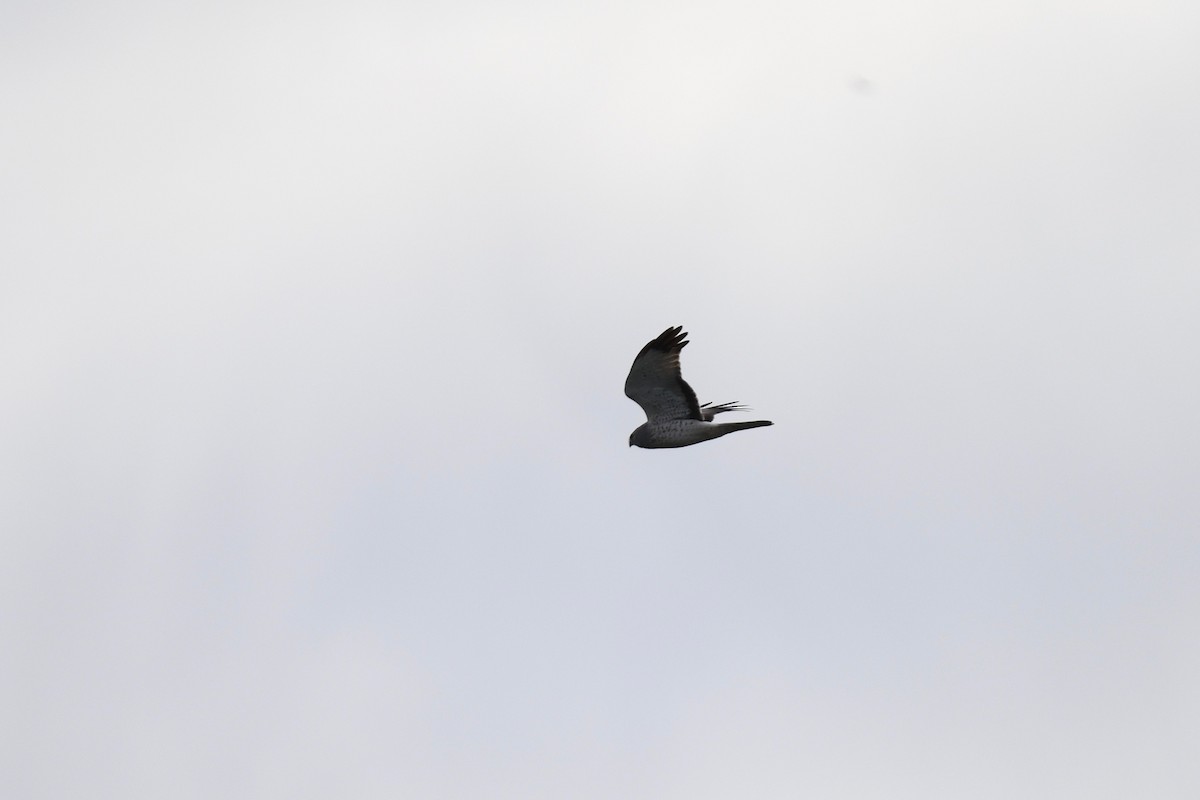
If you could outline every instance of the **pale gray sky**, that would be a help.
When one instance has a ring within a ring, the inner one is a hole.
[[[943,798],[1200,797],[1200,225],[1200,11],[1194,2],[616,3],[251,2],[9,5],[0,28],[0,369],[0,795],[16,798]],[[677,451],[628,449],[641,411],[621,394],[628,363],[648,339],[677,323],[692,333],[683,368],[702,400],[746,402],[776,426]]]

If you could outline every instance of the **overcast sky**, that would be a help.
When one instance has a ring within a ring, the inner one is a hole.
[[[0,721],[0,794],[14,798],[833,798],[838,799],[1197,798],[1200,787],[1200,9],[1193,0],[910,2],[246,2],[8,3],[0,18]],[[642,412],[621,393],[626,370],[644,342],[677,323],[692,333],[683,372],[703,401],[741,401],[777,425],[672,452],[627,448]]]

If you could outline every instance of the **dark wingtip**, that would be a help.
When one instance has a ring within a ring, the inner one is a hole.
[[[688,333],[683,331],[682,326],[676,326],[668,328],[661,334],[649,343],[646,347],[670,352],[673,349],[681,349],[689,343],[687,339]]]

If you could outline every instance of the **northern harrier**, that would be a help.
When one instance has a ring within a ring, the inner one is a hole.
[[[741,430],[772,425],[771,421],[757,421],[718,423],[712,421],[716,414],[745,408],[736,402],[700,405],[692,388],[681,377],[680,352],[688,343],[686,333],[678,326],[666,330],[642,349],[633,363],[625,384],[625,394],[640,405],[647,417],[647,422],[633,431],[629,439],[629,445],[645,448],[672,448],[686,446]]]

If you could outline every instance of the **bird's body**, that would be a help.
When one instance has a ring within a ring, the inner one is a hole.
[[[754,421],[721,423],[693,420],[666,420],[653,423],[647,422],[635,429],[630,438],[630,444],[649,449],[682,447],[717,438],[736,431],[772,425],[771,421]]]
[[[709,404],[700,405],[693,390],[682,378],[679,361],[680,352],[688,342],[680,326],[668,329],[645,346],[634,361],[626,381],[625,393],[642,407],[647,417],[647,422],[635,429],[628,440],[630,445],[645,448],[677,448],[720,437],[732,432],[771,425],[771,421],[727,422],[714,422],[716,414],[743,409],[738,403]]]

